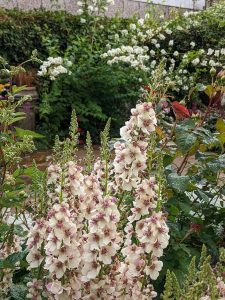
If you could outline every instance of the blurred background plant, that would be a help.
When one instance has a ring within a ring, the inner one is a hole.
[[[170,18],[166,19],[156,11],[148,11],[143,19],[135,17],[128,19],[122,19],[116,16],[110,19],[105,17],[95,17],[91,15],[73,16],[63,11],[49,12],[45,11],[23,12],[15,10],[1,10],[1,32],[0,39],[1,45],[0,54],[11,63],[15,63],[25,60],[37,48],[41,59],[51,56],[61,56],[74,62],[72,76],[66,76],[59,81],[36,80],[31,76],[27,82],[38,87],[39,97],[39,112],[37,116],[37,130],[46,135],[46,140],[38,146],[48,148],[52,143],[56,133],[63,137],[67,135],[67,130],[72,109],[75,108],[80,121],[80,127],[85,131],[92,130],[94,142],[98,142],[99,133],[108,117],[112,116],[112,134],[116,136],[130,109],[138,99],[140,88],[147,84],[153,75],[158,65],[163,61],[165,65],[164,80],[171,83],[171,95],[180,100],[185,97],[201,108],[208,100],[200,90],[205,88],[198,84],[209,84],[209,70],[214,67],[218,73],[224,64],[223,55],[224,35],[224,26],[223,17],[225,8],[222,2],[207,10],[196,13],[172,13]],[[120,48],[124,45],[138,46],[142,47],[147,46],[149,59],[147,63],[148,72],[129,66],[125,63],[108,65],[102,55],[111,49]],[[31,73],[35,65],[30,64]],[[20,78],[16,79],[21,82],[26,79]],[[190,95],[186,92],[192,90]],[[205,52],[201,52],[202,48]]]

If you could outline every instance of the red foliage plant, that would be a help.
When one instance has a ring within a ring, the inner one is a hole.
[[[175,115],[177,119],[191,118],[189,117],[191,116],[189,110],[183,105],[176,101],[172,102],[172,107]]]

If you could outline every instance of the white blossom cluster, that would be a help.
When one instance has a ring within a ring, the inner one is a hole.
[[[137,69],[142,69],[149,75],[154,77],[163,61],[162,76],[162,81],[174,91],[187,91],[196,86],[200,73],[205,72],[211,74],[219,69],[225,69],[225,48],[215,49],[199,49],[196,41],[190,41],[188,50],[184,53],[180,53],[176,50],[178,41],[176,37],[177,31],[183,33],[190,31],[194,28],[198,29],[201,24],[201,16],[200,12],[184,12],[184,18],[177,24],[174,20],[164,21],[162,25],[155,28],[151,29],[148,22],[149,15],[147,13],[144,18],[140,19],[135,23],[131,24],[128,30],[118,32],[114,37],[116,48],[109,44],[108,49],[102,56],[110,65],[114,63],[124,62]],[[144,60],[138,62],[129,50],[134,47],[141,48],[147,44],[149,48],[144,55]],[[216,14],[219,9],[219,5],[214,8],[209,9]],[[139,62],[141,66],[137,68]],[[120,47],[117,46],[119,42]]]
[[[27,246],[29,250],[29,252],[26,259],[29,264],[28,270],[29,269],[33,269],[38,268],[43,261],[44,257],[41,250],[45,240],[47,231],[47,221],[43,219],[40,219],[36,221],[34,226],[30,231],[28,235]]]
[[[128,219],[131,221],[139,220],[140,218],[149,214],[157,207],[157,191],[158,187],[156,184],[155,179],[156,178],[152,177],[151,178],[142,180],[142,181],[137,187],[134,204],[133,203],[133,208],[131,209],[132,213],[132,216]]]
[[[143,272],[152,279],[155,280],[157,279],[162,268],[163,263],[157,259],[163,255],[163,250],[168,246],[169,236],[169,231],[168,227],[165,222],[164,217],[161,212],[157,213],[153,211],[150,217],[139,220],[134,226],[131,221],[127,223],[126,229],[128,233],[127,238],[125,244],[127,246],[122,249],[122,252],[125,257],[125,262],[127,262],[128,267],[128,271],[130,274],[130,276],[137,277],[141,276]],[[137,238],[141,244],[139,246],[132,244],[131,239],[132,236]],[[149,258],[151,258],[151,262],[149,265]]]
[[[117,231],[117,223],[120,219],[120,214],[117,208],[116,203],[117,199],[108,196],[103,198],[93,211],[92,217],[88,223],[89,233],[85,236],[86,242],[83,249],[82,260],[83,266],[81,271],[82,275],[81,280],[85,282],[89,281],[97,277],[101,268],[101,264],[107,265],[111,265],[112,259],[120,248],[121,238]]]
[[[73,221],[73,217],[69,210],[69,205],[65,203],[60,204],[54,204],[53,209],[49,212],[48,233],[46,241],[45,250],[46,255],[45,264],[44,268],[48,270],[52,278],[60,279],[63,277],[67,270],[76,269],[81,261],[79,247],[80,245],[78,241],[77,230],[76,224]]]
[[[60,197],[68,200],[68,202],[75,197],[82,194],[82,186],[84,178],[82,172],[82,167],[78,166],[75,162],[69,161],[64,167],[64,171],[58,164],[51,164],[48,168],[48,181],[47,179],[48,190],[47,192],[49,197],[51,198],[53,203],[60,201]],[[64,184],[62,185],[62,179]]]
[[[79,8],[77,12],[80,15],[86,13],[89,15],[103,13],[108,10],[108,6],[112,4],[114,4],[114,0],[80,0],[76,2]],[[86,20],[82,18],[82,23],[85,23],[86,21]]]
[[[162,267],[162,262],[157,259],[163,255],[163,249],[167,246],[169,237],[165,218],[161,211],[156,212],[158,200],[158,187],[154,177],[148,177],[144,172],[146,168],[148,139],[150,134],[155,130],[156,120],[155,113],[151,103],[140,103],[133,109],[131,118],[121,130],[121,136],[124,140],[120,148],[117,144],[115,161],[109,161],[110,172],[107,185],[115,187],[106,191],[102,184],[106,167],[101,161],[97,160],[92,171],[87,174],[76,162],[70,161],[64,165],[52,164],[48,167],[47,190],[50,204],[47,208],[47,217],[38,219],[29,233],[27,242],[28,254],[26,259],[33,274],[43,274],[38,278],[34,277],[28,284],[28,291],[27,298],[36,299],[43,297],[50,299],[109,299],[113,300],[136,299],[144,300],[153,299],[156,295],[150,281],[157,278]],[[124,190],[129,192],[134,199],[131,204],[120,203]],[[128,217],[124,220],[123,211],[129,211]],[[143,286],[143,281],[145,277],[149,278]],[[124,169],[119,170],[119,165],[123,165]],[[139,242],[134,244],[133,237]]]
[[[155,131],[156,121],[155,113],[152,107],[151,103],[140,103],[132,111],[132,116],[125,126],[121,128],[121,136],[124,141],[115,143],[115,152],[116,156],[114,161],[115,177],[116,184],[122,189],[129,191],[135,188],[135,198],[127,224],[125,228],[126,235],[124,247],[121,251],[125,258],[126,268],[126,275],[134,280],[144,274],[153,280],[157,279],[162,268],[163,263],[157,259],[163,255],[163,250],[168,246],[169,236],[169,230],[162,212],[156,212],[158,200],[158,187],[154,177],[142,179],[142,175],[147,167],[147,156],[146,152],[148,143],[149,136]],[[133,243],[132,238],[135,238],[139,241],[138,245]]]
[[[61,58],[63,57],[58,57],[52,58],[54,57],[50,57],[45,61],[44,61],[40,67],[40,69],[38,72],[38,76],[49,76],[50,80],[56,80],[57,77],[63,74],[66,74],[71,75],[71,71],[69,71],[69,69],[72,65],[72,62],[66,59]]]
[[[144,179],[138,186],[136,193],[131,215],[128,218],[128,222],[125,229],[126,233],[125,247],[123,248],[122,252],[126,258],[125,259],[128,265],[128,271],[132,277],[139,277],[143,272],[153,280],[157,279],[162,268],[163,263],[157,259],[163,255],[163,250],[168,246],[169,238],[169,229],[165,222],[165,218],[161,212],[156,212],[157,204],[157,187],[154,176],[149,179]],[[139,242],[138,246],[132,243],[132,239],[133,237],[137,238]],[[149,265],[149,258],[151,258],[151,262]]]
[[[142,104],[137,104],[136,108],[131,110],[132,115],[129,121],[127,121],[125,126],[120,129],[121,138],[125,141],[115,143],[115,153],[114,166],[115,178],[116,184],[124,190],[130,191],[134,188],[136,188],[141,179],[140,175],[147,167],[146,163],[147,159],[147,153],[148,139],[150,134],[155,131],[155,127],[157,120],[151,103],[140,103]]]
[[[115,63],[123,62],[126,63],[132,67],[146,71],[148,70],[148,69],[145,64],[149,59],[149,55],[147,55],[148,47],[144,46],[145,47],[133,46],[123,46],[120,48],[112,49],[107,51],[107,52],[102,55],[102,58],[107,58],[107,64],[111,65]]]

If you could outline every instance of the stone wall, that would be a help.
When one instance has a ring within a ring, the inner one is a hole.
[[[77,0],[57,0],[59,1],[51,0],[0,0],[0,7],[10,8],[18,8],[24,10],[29,10],[43,8],[49,10],[54,10],[58,9],[65,10],[71,13],[75,14],[77,10],[77,6],[76,4]],[[105,14],[108,16],[112,16],[117,13],[124,17],[129,17],[137,13],[139,16],[143,16],[145,11],[149,6],[149,4],[140,1],[126,0],[114,0],[115,4],[110,6],[108,12]],[[168,15],[169,11],[169,7],[165,6],[159,6],[163,14]]]

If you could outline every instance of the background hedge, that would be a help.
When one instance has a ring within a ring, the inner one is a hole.
[[[113,48],[128,45],[134,33],[129,32],[129,38],[116,39],[117,32],[121,36],[121,30],[128,29],[131,23],[137,22],[136,18],[127,19],[113,18],[96,18],[88,17],[85,23],[81,23],[81,18],[62,11],[51,12],[42,10],[27,12],[15,10],[2,10],[0,12],[0,54],[12,64],[17,64],[29,58],[33,50],[37,49],[41,59],[45,59],[49,56],[63,56],[73,61],[74,65],[72,76],[61,77],[55,82],[43,80],[36,82],[41,100],[38,105],[39,112],[37,120],[37,129],[46,136],[45,143],[48,147],[52,142],[56,134],[66,136],[72,108],[76,109],[82,129],[91,131],[93,139],[98,143],[98,136],[108,117],[112,117],[112,136],[118,136],[118,130],[128,116],[130,109],[138,99],[140,88],[151,80],[142,72],[133,69],[125,65],[107,65],[105,60],[101,59],[101,54],[106,52],[108,43]],[[161,43],[167,51],[168,39],[174,40],[173,50],[183,54],[190,52],[190,42],[195,42],[195,49],[218,49],[225,48],[225,22],[224,18],[225,8],[224,1],[207,10],[192,16],[194,22],[189,26],[188,18],[180,14],[169,21],[169,26],[172,30],[172,34]],[[192,65],[188,72],[193,74],[197,82],[208,83],[210,78],[208,70],[198,68],[197,71]],[[174,93],[176,100],[182,99],[187,93]],[[154,46],[146,39],[140,45],[148,45],[150,49]],[[156,29],[158,22],[153,18],[155,23],[148,26]],[[176,67],[180,64],[179,58],[176,58]],[[160,63],[162,56],[155,58]],[[193,101],[198,101],[199,93]]]
[[[37,48],[39,57],[43,60],[50,56],[61,56],[66,57],[74,62],[73,74],[54,82],[40,80],[36,82],[40,96],[39,111],[36,128],[46,136],[45,142],[47,146],[53,142],[56,133],[62,137],[66,135],[72,107],[76,109],[80,122],[80,127],[85,130],[90,130],[95,141],[98,141],[98,136],[108,117],[112,117],[112,135],[118,135],[118,130],[125,120],[132,105],[137,101],[140,84],[138,71],[130,70],[123,70],[109,66],[99,57],[105,50],[108,42],[113,43],[115,34],[119,30],[126,29],[133,20],[114,18],[89,18],[86,24],[81,24],[80,17],[61,11],[53,12],[39,10],[30,12],[24,12],[16,10],[2,10],[0,12],[0,55],[7,59],[10,64],[17,64],[29,58],[33,50]],[[29,66],[33,68],[39,66]]]

